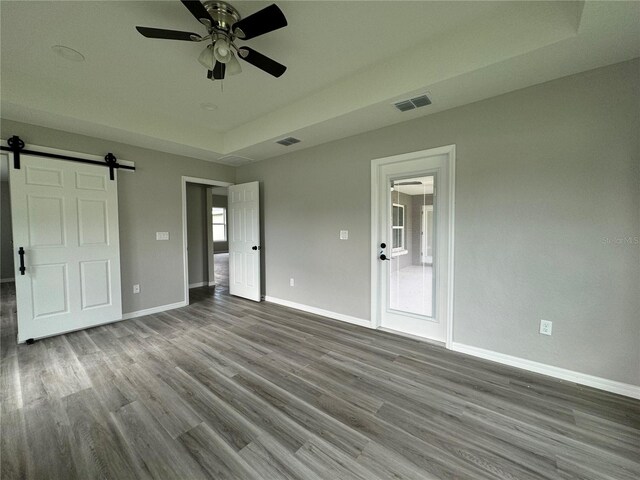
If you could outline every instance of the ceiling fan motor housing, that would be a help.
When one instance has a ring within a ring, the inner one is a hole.
[[[239,12],[232,6],[226,2],[216,1],[207,1],[202,3],[207,11],[216,22],[215,29],[230,32],[233,25],[241,19]]]

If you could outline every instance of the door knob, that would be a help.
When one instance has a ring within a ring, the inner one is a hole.
[[[390,261],[392,260],[385,255],[386,254],[382,254],[379,256],[380,260],[381,260],[385,261],[384,260]]]
[[[259,246],[252,246],[252,250],[259,250],[262,248]]]

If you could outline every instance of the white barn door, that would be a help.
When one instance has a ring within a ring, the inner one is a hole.
[[[260,278],[260,258],[261,254],[259,212],[259,182],[252,182],[244,184],[229,186],[228,197],[228,236],[229,258],[229,289],[230,294],[256,301],[261,301]]]
[[[22,342],[115,321],[122,319],[117,193],[117,181],[109,180],[109,169],[99,166],[26,155],[21,155],[21,169],[10,168],[10,181],[18,326],[18,341]]]

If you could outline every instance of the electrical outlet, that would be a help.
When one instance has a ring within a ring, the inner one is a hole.
[[[169,232],[156,232],[156,240],[163,241],[169,240]]]
[[[135,284],[134,286],[133,284],[133,293],[135,294],[139,294],[140,292],[140,286],[139,284]]]
[[[348,234],[349,234],[348,230],[341,230],[339,236],[340,240],[348,240],[349,236]]]
[[[295,283],[294,278],[290,278],[290,287],[294,287],[295,285]]]
[[[552,333],[552,322],[550,321],[544,320],[540,320],[540,328],[539,333],[542,334],[547,335],[551,335]]]

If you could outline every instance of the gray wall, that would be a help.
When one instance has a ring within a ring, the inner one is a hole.
[[[12,246],[12,232],[9,183],[4,181],[0,183],[0,279],[9,279],[14,278],[13,247]],[[0,161],[6,161],[6,157],[2,156]]]
[[[640,135],[640,62],[635,60],[568,77],[440,113],[242,167],[237,170],[237,182],[260,180],[262,188],[266,295],[367,319],[370,315],[370,159],[452,144],[457,146],[454,341],[632,384],[640,385],[640,244]],[[537,333],[540,318],[554,321],[552,337]],[[349,229],[349,241],[338,240],[339,229]],[[296,287],[289,287],[289,277],[296,277]],[[630,243],[618,239],[631,237]]]
[[[184,301],[184,284],[182,244],[181,176],[190,176],[230,182],[234,181],[235,169],[231,167],[99,139],[2,119],[0,128],[3,139],[13,134],[21,136],[28,143],[92,154],[103,154],[110,151],[120,158],[136,162],[137,171],[133,172],[120,171],[118,176],[119,186],[118,190],[123,311],[126,313],[177,302]],[[170,241],[155,241],[155,231],[169,231]],[[140,283],[141,293],[133,295],[132,284]]]
[[[223,195],[213,195],[212,197],[213,201],[212,205],[215,207],[221,207],[228,208],[228,197]],[[214,252],[221,253],[228,252],[228,241],[220,242],[214,242]]]
[[[208,263],[207,240],[207,222],[211,218],[206,214],[207,186],[198,184],[194,184],[188,183],[186,192],[187,200],[187,224],[189,280],[189,285],[209,282]]]

